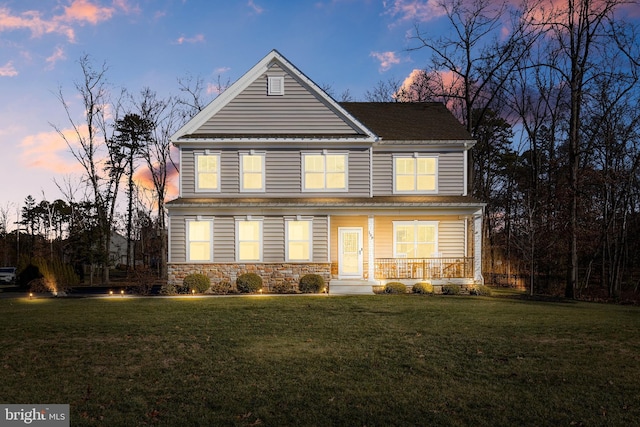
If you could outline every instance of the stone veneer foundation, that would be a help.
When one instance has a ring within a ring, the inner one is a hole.
[[[234,263],[190,264],[168,264],[168,283],[173,285],[180,286],[187,275],[195,273],[204,273],[211,279],[211,283],[217,283],[225,281],[235,283],[236,278],[243,273],[257,273],[263,280],[263,288],[268,291],[277,285],[288,283],[298,283],[301,277],[307,274],[317,274],[323,277],[327,284],[331,277],[331,263],[260,263],[256,264]]]

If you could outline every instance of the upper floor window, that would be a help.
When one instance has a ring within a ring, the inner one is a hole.
[[[308,191],[347,191],[347,154],[333,154],[323,153],[321,154],[303,154],[303,190]]]
[[[195,170],[196,178],[196,191],[220,191],[220,154],[204,154],[196,153],[195,157],[196,171]]]
[[[257,192],[265,190],[265,154],[247,153],[242,153],[240,156],[240,185],[241,191],[246,192],[256,191]]]
[[[393,249],[395,258],[425,258],[434,257],[438,249],[437,245],[438,223],[433,221],[393,221]]]
[[[437,157],[433,156],[395,156],[393,165],[394,169],[394,193],[433,193],[437,192]]]
[[[286,234],[286,261],[311,261],[312,253],[312,221],[301,219],[295,220],[291,219],[285,221],[286,226],[285,230]]]
[[[187,243],[187,261],[203,262],[212,261],[213,259],[213,251],[212,247],[213,237],[213,220],[187,220],[186,224],[188,240]]]
[[[237,261],[262,261],[262,220],[248,219],[244,220],[236,220],[236,255]]]

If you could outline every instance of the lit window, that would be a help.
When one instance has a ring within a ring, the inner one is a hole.
[[[187,220],[187,234],[188,238],[187,249],[187,261],[197,261],[201,262],[206,261],[213,261],[213,255],[212,245],[213,237],[213,220]]]
[[[347,154],[304,154],[303,157],[304,190],[313,191],[324,191],[341,190],[343,191],[347,189]]]
[[[394,158],[394,193],[432,193],[437,191],[437,157],[404,157],[398,156]]]
[[[220,191],[220,154],[196,154],[196,190],[205,191]]]
[[[240,163],[241,171],[240,173],[241,177],[241,191],[264,191],[265,187],[264,182],[264,176],[265,154],[241,154],[241,159]]]
[[[438,227],[437,222],[427,221],[398,221],[393,222],[394,254],[394,258],[428,258],[433,256],[437,251],[437,237]]]
[[[262,257],[261,249],[262,245],[262,221],[252,220],[240,220],[236,222],[237,242],[237,261],[261,261]]]
[[[311,261],[312,235],[312,221],[308,220],[286,220],[286,229],[287,253],[286,255],[287,261]]]

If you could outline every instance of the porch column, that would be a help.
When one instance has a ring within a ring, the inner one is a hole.
[[[474,268],[474,282],[484,284],[484,280],[482,274],[482,224],[483,222],[482,211],[479,211],[474,214],[473,219],[473,242],[474,248],[473,252],[474,258],[473,264]]]
[[[368,238],[368,281],[371,282],[375,281],[375,249],[374,222],[374,218],[371,214],[368,218],[367,232]]]

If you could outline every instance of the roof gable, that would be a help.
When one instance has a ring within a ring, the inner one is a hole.
[[[171,138],[174,143],[190,140],[235,139],[270,139],[327,138],[354,139],[373,142],[377,140],[377,136],[328,95],[280,54],[273,50],[219,96],[175,133]],[[284,95],[270,95],[268,89],[268,77],[282,77],[284,84]]]

